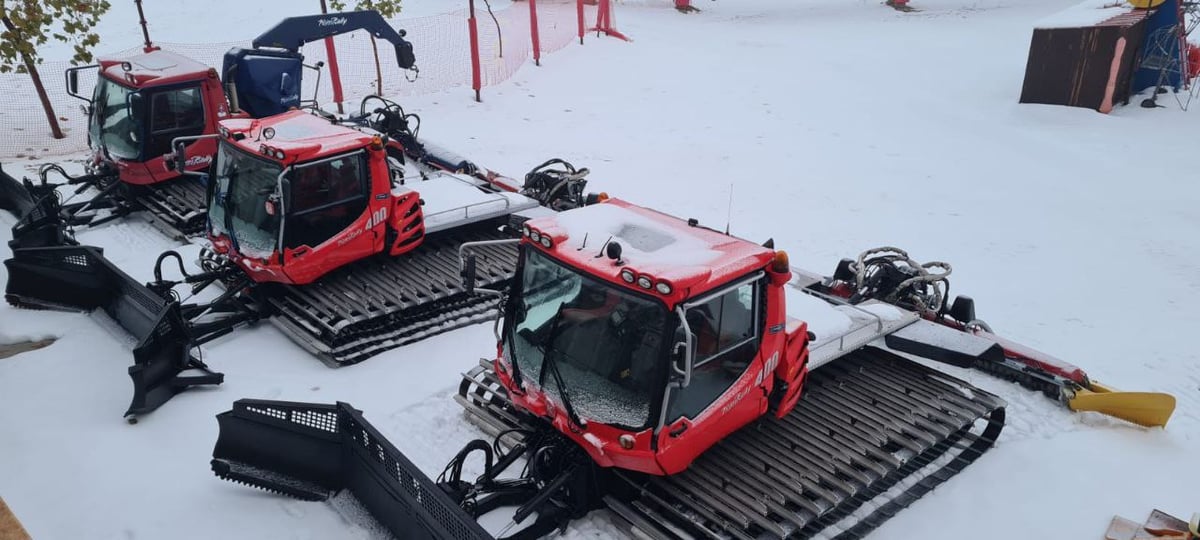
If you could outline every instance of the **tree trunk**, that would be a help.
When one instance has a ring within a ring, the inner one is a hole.
[[[56,139],[63,139],[64,135],[58,123],[58,120],[40,77],[37,67],[32,58],[23,53],[21,55],[22,61],[34,84],[48,121],[52,131],[52,136]],[[6,14],[0,20],[7,29],[14,34],[20,37],[20,32],[16,29]]]
[[[52,132],[52,136],[56,139],[61,139],[65,137],[58,122],[58,120],[41,79],[36,66],[29,57],[22,55],[23,60],[35,87],[50,126]]]
[[[370,35],[370,38],[374,55],[376,73],[377,77],[377,95],[383,96],[382,85],[381,64],[380,63],[376,40],[374,35]]]

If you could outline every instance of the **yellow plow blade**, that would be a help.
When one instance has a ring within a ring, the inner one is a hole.
[[[1164,427],[1176,407],[1176,399],[1169,394],[1153,392],[1130,392],[1120,391],[1093,381],[1090,388],[1076,390],[1074,397],[1068,401],[1068,407],[1074,411],[1092,411],[1114,417],[1147,427]]]

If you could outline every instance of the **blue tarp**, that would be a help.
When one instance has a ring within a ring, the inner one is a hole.
[[[1179,0],[1167,0],[1155,8],[1155,13],[1148,18],[1144,39],[1139,58],[1148,60],[1155,56],[1172,56],[1177,60],[1174,69],[1168,70],[1162,83],[1164,87],[1172,87],[1178,90],[1183,86],[1182,70],[1186,63],[1186,51],[1182,50],[1182,44],[1176,32],[1170,29],[1180,22]],[[1139,67],[1133,75],[1131,91],[1135,94],[1159,84],[1161,70],[1157,65],[1151,68]],[[1171,33],[1176,37],[1168,40],[1156,40],[1157,36],[1162,36],[1165,31]]]

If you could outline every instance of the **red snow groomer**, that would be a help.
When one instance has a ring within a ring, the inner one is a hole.
[[[362,29],[395,45],[397,62],[402,69],[416,69],[411,44],[403,39],[404,31],[392,29],[376,10],[287,18],[252,41],[252,49],[234,48],[226,53],[221,71],[174,53],[164,51],[148,43],[143,52],[126,58],[101,58],[97,64],[71,68],[65,71],[68,94],[85,102],[88,119],[88,143],[92,153],[83,176],[70,176],[60,165],[45,165],[40,169],[38,182],[20,182],[0,170],[0,206],[24,217],[31,211],[32,201],[53,195],[56,186],[71,186],[75,195],[94,187],[100,192],[88,201],[63,204],[57,209],[68,226],[94,226],[144,210],[158,227],[175,237],[191,236],[204,232],[205,186],[182,171],[209,171],[217,148],[213,139],[195,136],[216,134],[219,121],[240,117],[264,118],[295,108],[316,107],[316,99],[301,100],[303,70],[320,70],[322,64],[304,65],[300,48],[307,42]],[[163,155],[172,152],[172,140],[193,136],[186,150],[189,157],[181,168],[166,168]],[[80,73],[96,70],[96,81],[90,96],[79,93]],[[63,184],[50,183],[52,174],[62,177]],[[23,245],[32,248],[32,239],[26,238]]]
[[[523,226],[515,278],[506,290],[476,290],[499,297],[503,313],[495,358],[464,375],[457,398],[472,421],[495,438],[469,443],[434,481],[417,469],[348,403],[329,405],[243,399],[218,417],[220,430],[212,465],[217,476],[312,501],[348,488],[396,537],[477,538],[490,536],[475,520],[503,507],[511,538],[538,538],[597,508],[605,508],[642,538],[803,538],[841,529],[840,538],[859,538],[988,451],[1004,425],[1004,402],[994,395],[910,359],[918,357],[978,368],[1040,389],[1046,383],[1077,391],[1074,380],[1057,375],[1074,370],[1039,353],[998,341],[974,315],[972,300],[961,296],[946,307],[948,265],[914,265],[909,258],[873,252],[842,264],[830,279],[789,267],[786,253],[716,231],[619,200],[609,201],[527,221]],[[1160,395],[1143,410],[1106,410],[1143,424],[1164,425],[1174,405],[1171,396]],[[464,479],[469,456],[481,453],[482,475]],[[464,258],[466,283],[473,283],[475,260]]]
[[[514,249],[495,241],[513,237],[516,223],[547,213],[582,206],[601,197],[584,193],[588,171],[551,159],[527,174],[523,182],[503,177],[416,137],[420,119],[387,100],[373,95],[364,100],[358,116],[342,118],[292,111],[262,119],[223,119],[216,134],[204,136],[217,150],[207,190],[207,232],[212,248],[200,251],[200,273],[188,274],[180,254],[171,250],[158,257],[152,282],[142,285],[111,264],[99,248],[89,246],[17,247],[8,262],[7,300],[17,306],[75,310],[104,309],[139,340],[130,372],[136,393],[126,416],[148,413],[190,385],[219,383],[224,379],[200,361],[197,347],[240,326],[268,319],[295,341],[333,367],[359,362],[379,352],[493,316],[492,303],[467,291],[459,273],[459,246],[474,242],[481,257],[477,284],[484,287],[506,284],[516,263]],[[198,138],[179,138],[169,163],[185,171],[188,145],[196,146]],[[28,237],[63,234],[51,211],[43,229],[25,232]],[[195,295],[214,285],[222,289],[202,301],[180,302],[181,293]],[[170,279],[162,267],[175,261],[180,275]]]

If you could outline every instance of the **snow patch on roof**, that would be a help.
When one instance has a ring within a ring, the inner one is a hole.
[[[827,302],[804,292],[795,286],[789,285],[784,288],[788,316],[808,323],[808,330],[815,335],[815,339],[810,343],[810,347],[815,347],[829,340],[840,336],[849,331],[853,323],[851,316]]]
[[[586,236],[588,246],[593,246],[597,249],[610,238],[621,245],[623,258],[634,264],[646,264],[667,263],[676,266],[707,264],[717,259],[721,253],[710,248],[708,243],[699,238],[685,234],[677,228],[651,219],[625,208],[612,204],[598,204],[563,213],[558,216],[557,222],[568,234],[567,247],[576,248],[582,246]]]
[[[1115,0],[1086,0],[1045,17],[1034,22],[1034,29],[1075,28],[1093,26],[1109,19],[1132,11],[1132,7],[1123,1]]]

